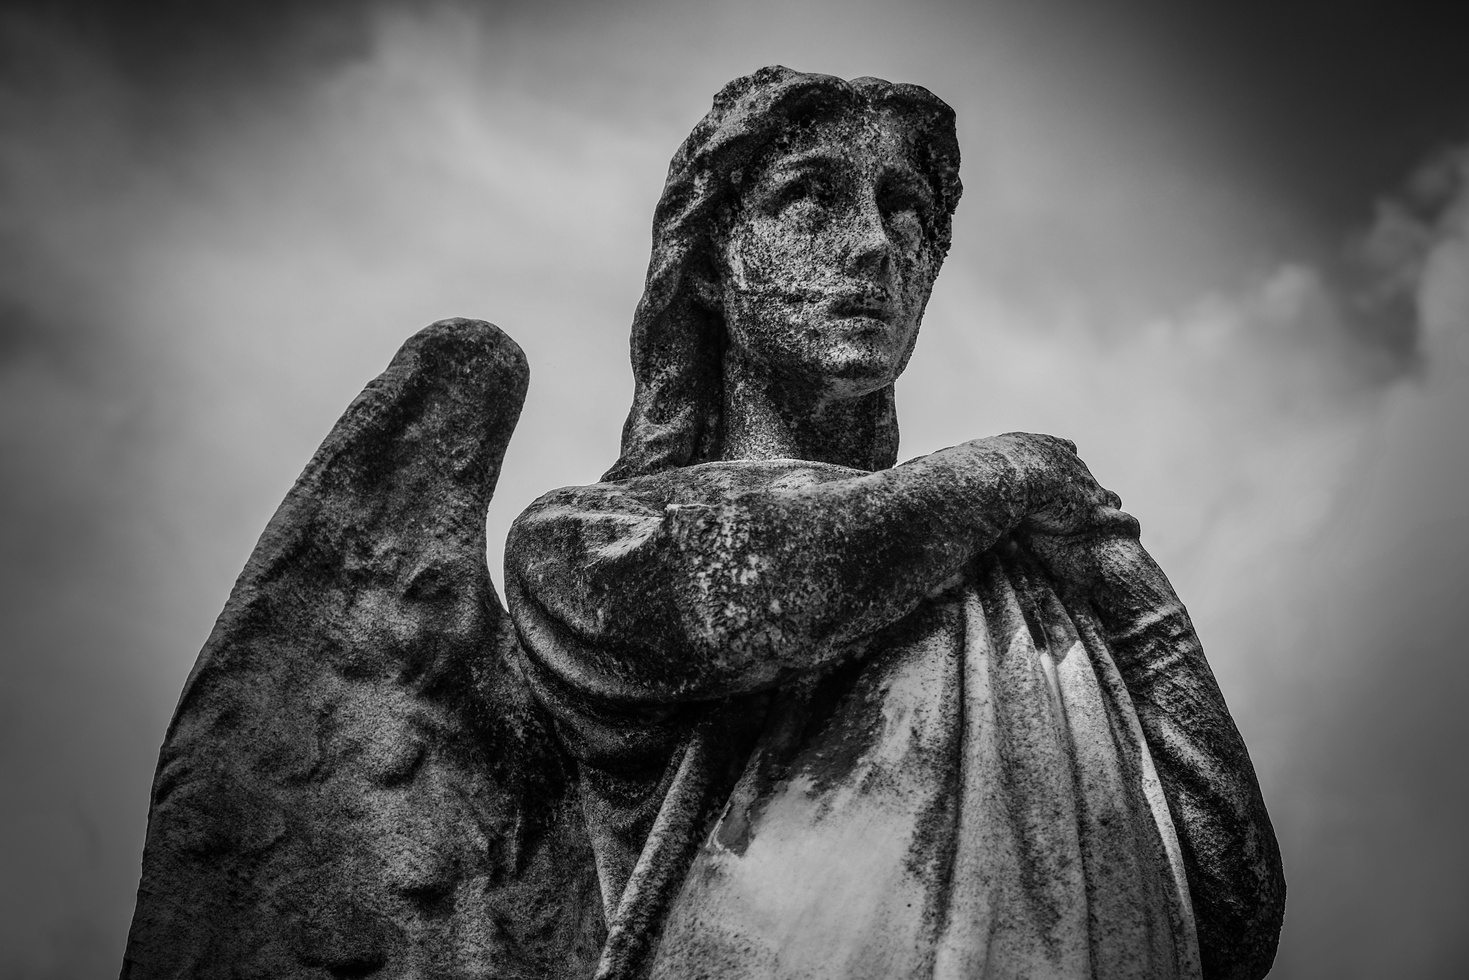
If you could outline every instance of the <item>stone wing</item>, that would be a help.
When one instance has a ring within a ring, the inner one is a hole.
[[[519,346],[492,324],[460,319],[437,322],[410,339],[339,420],[265,530],[188,678],[163,746],[153,788],[140,889],[121,976],[135,980],[168,977],[587,977],[594,970],[604,931],[595,869],[564,759],[521,676],[516,635],[491,585],[485,558],[485,514],[526,390],[529,372]]]

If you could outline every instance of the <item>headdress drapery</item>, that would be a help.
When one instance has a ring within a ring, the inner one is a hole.
[[[951,240],[951,219],[962,189],[958,175],[959,153],[952,108],[924,88],[867,77],[848,80],[771,66],[730,82],[716,95],[712,107],[676,152],[654,215],[652,252],[643,294],[632,324],[631,351],[635,383],[633,404],[623,428],[620,458],[602,479],[611,481],[710,460],[718,453],[722,438],[722,356],[726,337],[721,314],[698,296],[697,278],[713,279],[712,248],[720,205],[736,198],[743,173],[778,136],[807,121],[847,111],[894,111],[912,128],[914,159],[932,184],[936,205],[927,231],[941,259]]]

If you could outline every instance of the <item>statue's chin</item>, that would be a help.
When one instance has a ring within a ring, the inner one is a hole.
[[[896,378],[885,375],[856,377],[846,376],[828,378],[825,394],[828,401],[849,401],[869,396],[891,385]]]
[[[893,384],[902,371],[906,360],[902,353],[882,346],[858,343],[834,346],[824,354],[820,367],[821,383],[825,396],[832,399],[850,399],[863,397],[879,391]]]
[[[733,348],[726,355],[726,378],[733,372],[781,392],[785,398],[801,402],[830,403],[866,397],[891,385],[902,372],[912,348],[913,332],[876,317],[850,316],[809,321],[782,331],[737,338],[744,341],[743,349]]]

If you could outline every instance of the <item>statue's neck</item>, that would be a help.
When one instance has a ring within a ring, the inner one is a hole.
[[[724,363],[722,459],[803,459],[869,470],[888,468],[897,461],[898,435],[892,387],[851,399],[825,398],[775,382],[751,368],[742,358],[727,352]]]

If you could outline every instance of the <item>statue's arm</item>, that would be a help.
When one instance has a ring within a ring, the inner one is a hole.
[[[616,703],[664,703],[712,698],[769,687],[793,675],[819,669],[860,647],[861,640],[900,618],[1028,515],[1043,512],[1064,523],[1071,512],[1095,507],[1105,494],[1088,477],[1059,492],[1049,456],[1075,456],[1071,445],[1046,437],[1013,434],[964,444],[877,473],[792,461],[711,463],[615,483],[560,490],[544,496],[514,523],[507,547],[507,598],[519,629],[544,664],[573,686]]]
[[[1101,534],[1073,540],[1036,537],[1031,544],[1063,578],[1086,583],[1144,732],[1177,829],[1195,911],[1204,977],[1208,980],[1255,980],[1270,971],[1283,918],[1285,886],[1278,846],[1247,749],[1230,715],[1187,612],[1162,571],[1133,535]]]

